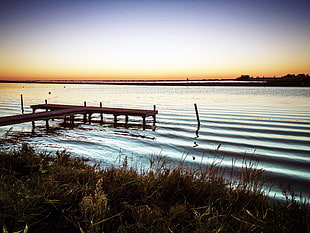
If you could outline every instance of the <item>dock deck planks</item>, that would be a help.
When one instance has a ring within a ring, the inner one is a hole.
[[[52,110],[67,109],[80,108],[89,113],[101,113],[117,115],[141,116],[143,117],[153,116],[159,113],[158,112],[157,110],[132,109],[124,108],[99,107],[91,106],[84,106],[72,105],[52,104],[39,104],[37,105],[32,105],[30,106],[34,111],[38,109]]]
[[[33,113],[16,115],[12,116],[0,117],[0,126],[3,126],[33,121],[32,122],[39,120],[50,120],[48,119],[70,116],[74,117],[75,114],[89,114],[89,120],[92,113],[96,113],[105,114],[110,114],[114,115],[114,120],[115,126],[117,123],[117,116],[122,115],[126,115],[126,124],[128,121],[128,116],[141,116],[143,119],[143,129],[145,129],[145,125],[146,123],[145,118],[151,116],[153,117],[155,123],[156,118],[156,114],[158,114],[157,110],[132,109],[124,108],[99,107],[91,106],[66,105],[65,105],[57,104],[40,104],[36,105],[29,106],[33,109]],[[39,109],[46,110],[43,112],[34,112]]]
[[[32,121],[43,120],[47,120],[53,118],[63,117],[67,115],[77,114],[80,113],[84,113],[84,110],[80,108],[77,108],[73,109],[64,109],[52,111],[49,111],[34,113],[23,114],[10,116],[2,117],[0,117],[0,126],[4,126],[9,125],[23,123]]]

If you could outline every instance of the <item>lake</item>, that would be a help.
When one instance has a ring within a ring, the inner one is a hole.
[[[147,121],[147,130],[142,130],[142,117],[129,117],[129,127],[121,125],[115,128],[112,123],[114,117],[110,115],[104,115],[105,124],[82,124],[72,129],[59,127],[61,121],[54,121],[49,124],[54,128],[53,133],[45,134],[45,121],[36,122],[35,134],[31,134],[32,128],[31,123],[0,127],[0,135],[2,140],[0,147],[4,149],[12,148],[17,143],[6,140],[19,135],[18,142],[27,142],[35,146],[41,151],[57,151],[66,149],[74,155],[88,157],[107,166],[113,165],[117,167],[126,156],[130,165],[138,167],[149,167],[149,157],[158,155],[165,156],[177,165],[182,160],[187,167],[194,168],[207,165],[215,161],[221,163],[223,167],[231,168],[233,159],[235,167],[241,167],[243,158],[250,159],[254,157],[258,162],[258,167],[265,169],[265,178],[275,184],[289,185],[297,193],[302,192],[305,197],[309,196],[310,190],[310,88],[296,87],[262,87],[228,86],[158,86],[67,84],[0,83],[0,116],[21,114],[20,97],[21,93],[24,99],[25,113],[32,112],[30,105],[43,103],[46,98],[49,103],[83,105],[85,100],[89,106],[98,106],[101,101],[105,107],[115,107],[153,109],[154,104],[159,113],[154,127],[151,116]],[[197,122],[194,105],[197,103],[200,121],[200,127],[197,132]],[[269,194],[279,196],[279,190],[275,187]],[[124,122],[124,117],[119,117],[120,122]]]

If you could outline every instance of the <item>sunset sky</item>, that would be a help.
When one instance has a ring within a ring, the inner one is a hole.
[[[0,80],[31,79],[35,80],[84,79],[182,79],[235,78],[243,74],[254,76],[280,76],[290,73],[310,73],[310,0],[262,0],[258,1],[246,0],[135,0],[117,0],[111,1],[83,0],[2,0],[0,4]]]

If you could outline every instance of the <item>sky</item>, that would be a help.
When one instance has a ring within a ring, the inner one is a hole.
[[[244,75],[267,77],[301,73],[310,74],[310,0],[262,0],[258,1],[250,0],[117,0],[110,1],[100,0],[2,0],[0,4],[0,80],[124,80],[171,79],[195,79],[234,78]]]

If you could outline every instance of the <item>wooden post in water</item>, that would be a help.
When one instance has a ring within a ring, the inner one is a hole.
[[[46,130],[48,134],[49,131],[49,120],[46,120]]]
[[[145,116],[141,116],[143,117],[143,130],[147,129],[146,128],[146,117]]]
[[[116,128],[117,124],[117,116],[118,115],[114,114],[114,125]]]
[[[70,128],[73,128],[74,126],[74,118],[75,118],[74,114],[71,114],[69,118],[70,120]]]
[[[103,124],[103,113],[100,113],[100,123]],[[102,102],[100,102],[100,108],[102,108]]]
[[[46,123],[46,128],[47,134],[49,131],[49,122],[47,121],[49,121],[47,118]],[[47,104],[47,99],[45,99],[45,104]],[[48,111],[47,107],[46,109],[46,113]]]
[[[47,104],[48,103],[46,98],[45,100],[45,104]],[[48,111],[48,108],[46,108],[46,111]]]
[[[50,121],[46,120],[46,132],[49,133],[49,122]]]
[[[72,124],[73,126],[74,122],[74,114],[73,114],[71,115],[70,116],[70,124]]]
[[[153,119],[153,126],[155,126],[156,120],[156,115],[154,112]],[[156,105],[153,105],[153,109],[155,113],[156,110]]]
[[[195,103],[194,105],[196,114],[196,118],[197,118],[198,125],[200,125],[199,113],[198,112],[197,104]]]
[[[23,95],[21,93],[21,109],[23,115],[24,113],[24,108],[23,99]]]
[[[199,137],[198,133],[200,128],[200,122],[198,110],[196,102],[194,105],[196,114],[197,122],[198,123],[196,132],[196,136]]]
[[[86,113],[84,113],[83,122],[86,123],[87,119]],[[84,107],[86,107],[86,101],[84,101]]]
[[[32,132],[34,135],[35,125],[35,121],[32,121]],[[34,108],[33,107],[32,112],[35,113],[36,109]]]
[[[89,125],[90,123],[91,125],[91,121],[92,113],[89,113],[88,116]]]
[[[34,134],[35,130],[35,121],[32,121],[32,134]]]

